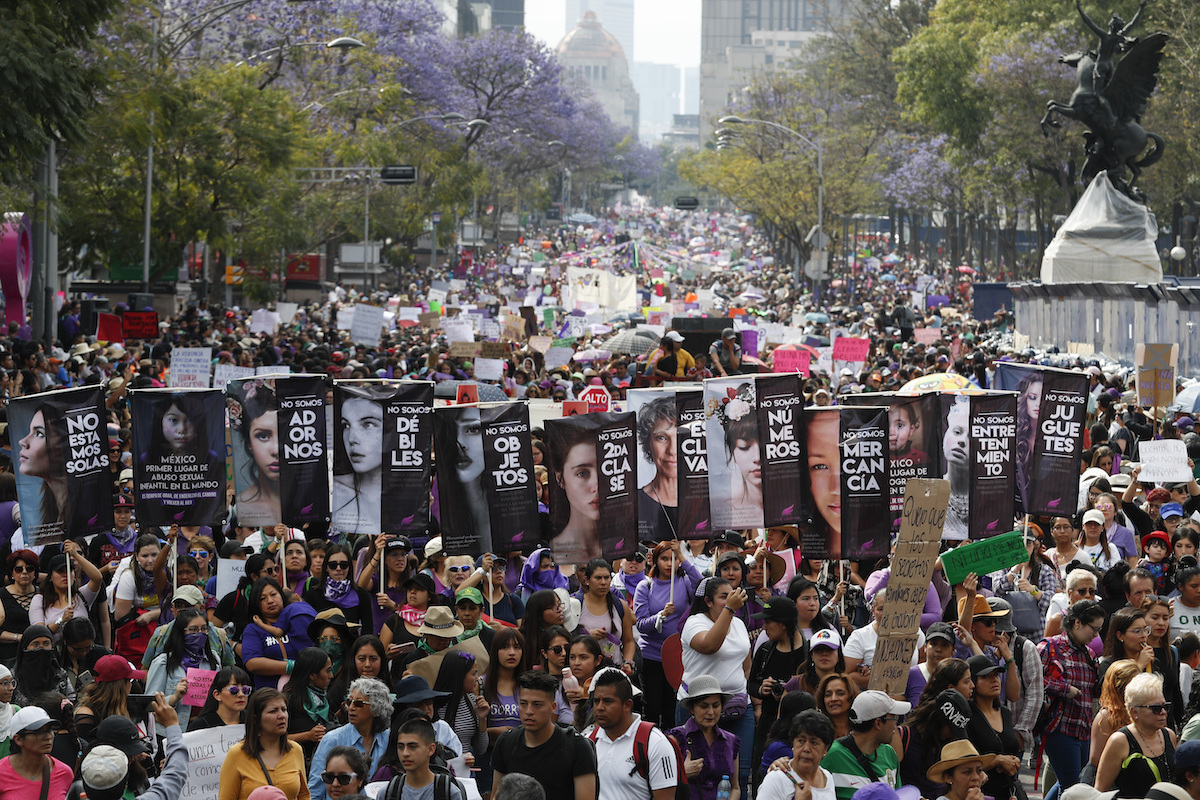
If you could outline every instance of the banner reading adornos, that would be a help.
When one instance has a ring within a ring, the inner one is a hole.
[[[139,524],[144,526],[195,525],[217,525],[223,522],[227,514],[224,427],[225,401],[223,392],[215,389],[171,390],[165,388],[130,391],[135,499]]]
[[[925,394],[914,396],[889,393],[845,394],[839,401],[844,405],[875,405],[888,407],[888,428],[891,529],[894,533],[900,530],[905,490],[908,480],[939,478],[944,474],[941,465],[941,415],[940,402],[937,394]]]
[[[226,390],[239,524],[255,526],[273,526],[281,522],[294,527],[328,518],[329,498],[325,399],[326,389],[324,379],[318,376],[297,375],[289,377],[258,377],[230,381]]]
[[[764,527],[761,439],[758,421],[758,399],[754,377],[740,376],[735,378],[705,380],[704,385],[706,432],[708,441],[709,493],[713,530],[756,528]]]
[[[9,400],[7,406],[8,429],[17,470],[16,481],[25,544],[31,546],[48,544],[112,529],[112,481],[105,424],[104,394],[100,386],[43,393]]]
[[[1040,514],[1073,513],[1078,496],[1078,454],[1082,448],[1089,396],[1089,375],[1080,372],[1006,363],[996,364],[995,389],[1017,392],[1016,462],[1017,508],[1027,513]]]
[[[630,556],[637,547],[637,511],[634,467],[636,443],[634,414],[629,412],[585,414],[546,421],[546,438],[550,475],[551,549],[559,563],[580,565],[601,556],[610,561]]]
[[[805,552],[821,558],[867,560],[885,555],[890,544],[888,419],[886,407],[845,407],[832,409],[805,409],[805,450],[807,461],[806,500],[808,524],[802,527],[802,545]]]
[[[429,517],[429,490],[432,473],[433,383],[388,381],[351,383],[338,381],[334,389],[334,416],[332,510],[332,529],[339,532],[375,534],[379,533],[414,534],[425,531]]]

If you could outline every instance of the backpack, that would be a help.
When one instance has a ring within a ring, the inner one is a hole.
[[[645,721],[640,721],[634,737],[633,747],[634,767],[630,772],[630,776],[636,773],[649,782],[649,741],[653,730],[657,729],[652,723]],[[690,800],[691,796],[687,781],[683,758],[678,745],[670,736],[666,736],[667,741],[671,744],[675,759],[677,780],[675,791],[675,800]],[[594,726],[588,737],[594,746],[599,733],[599,726]],[[651,789],[650,796],[654,795]]]
[[[465,800],[467,793],[454,776],[448,772],[434,767],[431,762],[431,769],[434,773],[434,783],[433,800],[453,800],[450,785],[457,786],[461,796]],[[391,779],[385,788],[384,792],[379,796],[379,800],[402,800],[402,795],[406,780],[406,775],[402,774]]]

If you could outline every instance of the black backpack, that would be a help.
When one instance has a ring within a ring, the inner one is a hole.
[[[431,769],[434,774],[434,783],[433,800],[453,800],[451,788],[452,785],[457,787],[461,798],[466,799],[467,793],[454,776],[447,771],[434,767],[431,763]],[[378,800],[402,800],[402,794],[406,781],[406,775],[402,774],[391,779]]]

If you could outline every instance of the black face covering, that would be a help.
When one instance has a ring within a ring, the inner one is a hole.
[[[60,668],[52,650],[35,650],[23,652],[16,682],[17,686],[24,696],[33,698],[53,688]]]

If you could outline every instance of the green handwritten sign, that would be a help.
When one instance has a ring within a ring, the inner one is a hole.
[[[942,555],[942,561],[947,580],[951,585],[959,583],[971,572],[981,576],[1019,564],[1029,559],[1021,531],[1014,531],[960,546]]]
[[[552,347],[573,347],[577,340],[577,337],[565,337],[567,338],[555,339],[552,343]]]

